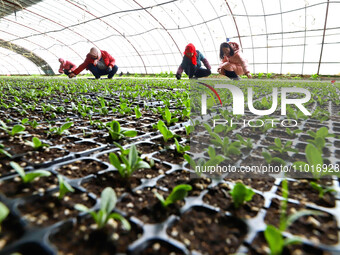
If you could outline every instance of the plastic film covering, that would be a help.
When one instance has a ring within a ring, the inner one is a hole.
[[[340,60],[340,54],[336,47],[339,41],[339,26],[337,21],[340,5],[338,1],[326,1],[312,0],[308,1],[256,0],[218,0],[214,1],[196,0],[147,0],[116,1],[64,0],[26,1],[1,0],[2,9],[0,17],[0,39],[27,49],[46,61],[56,74],[59,66],[58,58],[61,57],[80,65],[91,47],[97,47],[110,53],[115,59],[120,71],[134,73],[144,73],[175,72],[181,61],[185,46],[189,43],[193,43],[209,61],[212,67],[212,71],[216,72],[219,62],[219,45],[228,39],[239,43],[253,73],[310,74],[338,74],[338,67]],[[21,65],[12,73],[27,74],[27,69],[33,70],[29,74],[41,73],[36,70]],[[14,54],[6,53],[2,59],[13,63]],[[1,68],[0,74],[8,74],[6,68]]]

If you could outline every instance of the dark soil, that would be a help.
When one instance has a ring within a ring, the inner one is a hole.
[[[310,185],[310,181],[303,179],[298,182],[293,182],[289,181],[288,183],[289,197],[298,200],[302,203],[305,204],[311,202],[309,203],[314,203],[320,206],[327,207],[335,207],[335,198],[333,194],[329,192],[325,193],[323,197],[319,197],[319,192]],[[282,195],[282,189],[281,184],[278,188],[277,192],[281,197]]]
[[[0,192],[4,194],[6,196],[12,198],[16,198],[20,197],[29,196],[33,194],[43,194],[47,191],[57,187],[58,183],[58,179],[55,175],[51,174],[50,176],[37,178],[33,181],[30,183],[23,183],[21,178],[18,176],[15,177],[2,182],[0,182]]]
[[[98,197],[100,197],[101,193],[104,189],[106,187],[112,187],[116,193],[118,197],[122,195],[125,192],[129,192],[136,187],[141,184],[141,180],[133,176],[129,178],[122,178],[119,173],[115,171],[115,172],[109,171],[111,172],[106,172],[90,179],[86,179],[81,185],[89,192],[95,193],[94,194]]]
[[[147,188],[142,190],[138,190],[134,193],[129,193],[124,196],[121,201],[117,203],[117,208],[125,213],[129,216],[134,216],[139,219],[146,223],[160,223],[164,221],[172,214],[179,214],[180,207],[184,205],[184,201],[178,201],[175,203],[168,206],[168,208],[163,208],[161,204],[153,192],[156,191],[161,194],[162,194],[165,199],[170,193],[150,188]]]
[[[289,245],[285,247],[282,253],[282,255],[292,255],[296,254],[303,255],[330,255],[329,253],[321,250],[316,247],[311,246],[303,244],[297,244],[293,245]],[[267,255],[270,251],[264,236],[263,232],[262,232],[257,234],[257,235],[251,244],[248,254],[253,255]]]
[[[160,159],[162,161],[171,162],[169,163],[176,164],[182,164],[184,160],[183,155],[176,152],[177,151],[170,150],[166,150],[153,155],[153,157]]]
[[[107,255],[127,252],[128,245],[137,239],[143,231],[134,224],[130,223],[132,228],[128,231],[122,229],[121,223],[113,221],[110,221],[103,229],[97,230],[92,218],[87,218],[79,221],[71,226],[65,226],[50,237],[50,241],[58,248],[58,254],[61,255],[95,255],[93,254]]]
[[[49,161],[50,163],[58,159],[58,158],[62,158],[68,155],[70,153],[67,151],[62,149],[56,148],[47,148],[43,150],[33,151],[29,152],[23,156],[23,160],[31,164],[38,165],[42,164],[43,165],[47,165]]]
[[[254,195],[251,201],[246,202],[238,208],[235,208],[232,198],[230,194],[230,189],[227,184],[223,183],[209,190],[209,192],[203,197],[203,201],[215,207],[221,208],[222,210],[231,212],[231,213],[239,218],[251,218],[256,216],[261,208],[263,207],[264,203],[264,199],[261,195],[257,194]]]
[[[49,226],[57,222],[71,218],[77,216],[80,212],[73,207],[77,204],[82,204],[90,208],[96,204],[94,200],[88,197],[87,193],[80,193],[76,192],[66,194],[62,200],[58,199],[56,192],[54,195],[38,197],[27,201],[23,204],[19,206],[19,210],[22,212],[23,218],[29,222],[29,224],[36,226]]]
[[[192,190],[188,192],[189,197],[190,196],[197,196],[211,184],[211,179],[204,177],[200,178],[195,174],[188,171],[182,170],[178,170],[166,175],[157,181],[157,185],[160,187],[164,187],[170,190],[171,190],[176,186],[180,184],[188,184],[192,186]]]
[[[85,160],[78,160],[73,162],[66,165],[64,165],[57,169],[58,172],[67,177],[71,179],[75,179],[80,178],[87,176],[91,174],[97,174],[99,171],[107,169],[106,165],[98,161],[87,159]]]
[[[247,228],[245,224],[238,219],[231,217],[219,215],[215,212],[200,208],[197,207],[183,214],[180,220],[167,230],[167,233],[172,237],[184,243],[190,251],[195,251],[193,250],[200,251],[203,255],[218,254],[230,254],[235,253],[237,249],[242,243],[242,241],[247,232]]]
[[[324,212],[323,215],[315,215],[303,216],[298,219],[288,228],[288,232],[297,235],[303,236],[307,239],[314,242],[318,243],[319,242],[323,244],[332,245],[336,244],[338,240],[338,233],[337,224],[335,218],[331,215]],[[280,214],[280,203],[278,199],[273,199],[271,204],[266,214],[265,219],[265,224],[271,224],[277,227],[279,226],[279,217],[275,216]],[[293,213],[302,209],[306,209],[303,204],[297,205],[299,204],[288,203],[288,215]]]

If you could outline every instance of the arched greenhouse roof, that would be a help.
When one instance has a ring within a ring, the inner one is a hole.
[[[82,63],[90,48],[94,46],[107,51],[115,58],[120,71],[134,73],[144,73],[175,72],[181,61],[185,46],[192,42],[210,62],[214,73],[219,65],[219,45],[228,39],[239,43],[253,73],[281,73],[339,75],[340,53],[339,49],[340,37],[339,21],[340,1],[300,0],[125,0],[108,1],[78,0],[0,0],[0,74],[50,74],[57,73],[59,66],[58,58],[62,57],[78,65]]]

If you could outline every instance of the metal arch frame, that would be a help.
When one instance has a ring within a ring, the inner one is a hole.
[[[101,22],[105,23],[107,25],[117,32],[118,32],[119,36],[129,42],[133,49],[137,54],[141,60],[145,71],[147,74],[147,71],[145,63],[142,56],[132,42],[127,39],[126,36],[117,29],[112,26],[105,21],[101,17],[97,17],[97,16],[85,10],[84,10]],[[76,4],[70,3],[76,6],[78,8],[82,8],[75,5]],[[130,63],[130,67],[132,65],[129,59],[128,62]],[[91,9],[97,10],[96,9],[91,6]],[[106,39],[101,39],[97,41],[101,41]],[[122,52],[121,48],[120,51],[121,52]],[[86,8],[88,5],[87,3]],[[90,23],[91,25],[91,22]]]
[[[52,22],[53,22],[53,21],[48,18],[45,17],[39,14],[36,14],[36,13],[25,8],[22,8],[22,11],[26,11],[38,16],[42,17],[43,18]],[[70,47],[69,47],[65,44],[57,39],[51,36],[48,36],[54,39],[62,44],[67,47],[71,49],[71,51],[72,51],[80,57],[80,55]],[[2,0],[13,5],[18,6],[17,4],[10,2],[6,1],[8,0]],[[56,22],[53,23],[55,23],[59,25],[64,27],[64,26]],[[2,18],[4,19],[9,21],[10,20],[6,18]],[[39,32],[41,35],[42,33],[36,30],[33,30]],[[69,30],[73,32],[75,31],[71,30]],[[18,24],[20,24],[19,22]]]
[[[92,23],[95,22],[98,20],[99,20],[100,23],[102,21],[98,18],[94,18],[94,19],[87,20],[86,23],[88,23],[87,27],[91,27],[92,30],[89,32],[91,35],[95,35],[95,32],[98,32],[99,35],[99,31],[96,28],[95,24]],[[100,40],[92,40],[92,43],[98,48],[99,48],[103,49],[94,43],[96,43],[102,41]],[[72,45],[79,43],[83,43],[88,41],[90,40],[85,40],[87,41],[75,41]],[[75,27],[80,26],[83,24],[73,24],[68,27]],[[70,2],[68,3],[72,5],[76,8],[74,9],[76,9],[80,8],[74,4]],[[119,45],[115,44],[115,47],[120,48]],[[86,34],[86,37],[90,37],[91,36]],[[83,34],[85,34],[85,31],[83,31]],[[67,15],[73,15],[71,14],[67,13],[69,14]],[[89,14],[93,16],[90,12]],[[67,17],[68,16],[64,17],[67,18]],[[58,32],[60,32],[59,30]]]
[[[63,43],[58,40],[61,44],[58,45],[63,45],[70,49],[72,51],[78,56],[80,60],[83,60],[84,57],[80,56],[75,50],[68,45],[73,45],[82,42],[89,42],[96,46],[95,43],[94,43],[85,36],[83,36],[73,30],[68,27],[70,26],[65,26],[57,22],[52,19],[48,19],[50,22],[55,23],[63,28],[57,31],[59,32],[63,30],[67,30],[71,32],[72,33],[74,33],[84,39],[84,41],[76,41],[77,38],[80,38],[78,37],[71,37],[76,39],[74,43],[65,45],[67,44]],[[34,36],[39,36],[43,34],[47,34],[54,31],[50,31],[46,33],[42,33],[33,35]],[[52,12],[51,10],[43,6],[43,9]],[[49,48],[50,48],[55,46],[59,44],[52,44]],[[40,9],[36,8],[35,8],[36,10],[41,11]],[[67,18],[68,17],[62,16],[65,18]],[[42,15],[39,15],[37,16],[41,16]],[[46,17],[44,17],[42,16],[44,18]]]
[[[301,75],[302,75],[304,70],[305,56],[306,44],[307,28],[307,2],[305,2],[305,24],[304,39],[304,46],[303,55],[302,66]]]
[[[253,36],[251,27],[249,17],[247,13],[247,11],[246,7],[244,3],[244,0],[242,0],[242,2],[247,18],[249,27],[251,40],[252,44],[252,48],[253,62],[254,63],[253,66],[254,74],[255,72],[255,60],[254,47]]]
[[[70,29],[63,25],[58,22],[55,21],[42,15],[37,13],[30,10],[24,9],[27,11],[37,16],[49,21],[62,27],[72,32],[85,39],[91,43],[96,46],[93,42],[79,33],[75,31]],[[69,48],[74,52],[81,58],[81,56],[75,51],[70,47],[65,44],[64,45]]]
[[[176,21],[171,17],[172,16],[167,13],[169,12],[166,12],[167,14],[174,23],[176,26]],[[187,42],[187,39],[183,31],[181,29],[179,30]],[[177,8],[178,9],[179,9],[176,4],[174,2],[174,6],[176,6]],[[163,6],[159,6],[163,9],[161,10],[165,10]],[[171,69],[169,65],[168,64],[169,70],[170,72],[171,70]],[[200,38],[199,40],[203,48],[203,45],[200,40]],[[197,36],[199,38],[197,34],[195,29],[195,33]],[[183,16],[185,16],[184,14]],[[182,52],[180,53],[182,54]],[[180,56],[182,57],[182,55]]]
[[[227,35],[227,34],[222,23],[221,18],[222,17],[217,18],[219,19],[221,26],[225,35]],[[214,11],[216,15],[217,17],[218,15],[218,14],[215,9],[214,5],[210,2],[212,1],[209,1],[210,4]],[[220,62],[219,54],[219,51],[217,51],[218,55],[217,59],[218,58],[217,64],[218,63]]]
[[[125,37],[124,36],[122,33],[115,28],[111,26],[111,25],[104,21],[100,18],[99,18],[95,15],[81,7],[76,4],[73,3],[68,0],[64,0],[67,2],[88,13],[93,16],[99,19],[99,20],[107,25],[120,34],[133,48],[136,52],[140,58],[144,66],[146,74],[147,72],[147,70],[143,59],[139,52],[131,42]]]
[[[3,19],[10,22],[17,24],[17,25],[25,27],[32,30],[36,32],[40,35],[45,34],[41,32],[40,31],[23,24],[20,23],[16,21],[11,20],[6,18],[1,18]],[[76,52],[70,47],[69,47],[64,43],[57,39],[49,35],[45,35],[57,41],[63,45],[69,48],[74,52],[80,57],[80,55]],[[19,40],[25,39],[31,36],[22,36],[24,37],[19,37],[15,39],[10,40],[7,42],[11,42]]]
[[[203,48],[204,53],[205,52],[204,47],[204,45],[201,40],[200,37],[197,32],[195,28],[195,27],[187,17],[188,16],[184,15],[183,11],[178,7],[176,3],[174,3],[174,4],[181,13],[183,16],[184,17],[185,17],[187,21],[193,29],[199,41]],[[182,58],[182,53],[181,56]]]
[[[100,21],[98,22],[103,22],[100,17],[98,17],[88,12],[91,15],[95,17],[96,18],[91,21],[91,23],[90,21],[88,25],[94,28],[95,31],[95,25],[93,25],[93,21],[94,22],[98,20]],[[94,40],[94,42],[100,42],[106,39],[100,39],[98,40]],[[119,48],[120,53],[123,50],[120,47],[120,46],[119,42],[117,48]],[[86,10],[89,5],[88,4],[88,2],[85,6]],[[79,7],[72,3],[70,4],[73,4],[76,8],[80,8]],[[106,42],[104,47],[105,49],[106,45],[110,45],[107,43]],[[129,65],[131,65],[131,62],[128,60]],[[91,7],[91,9],[97,10],[95,8]],[[120,33],[120,37],[123,37],[125,36],[122,36]],[[104,23],[107,25],[108,25],[105,21]],[[144,65],[144,66],[146,65],[142,62]],[[117,45],[116,43],[115,45]]]
[[[158,20],[143,7],[140,4],[139,6],[144,9],[147,13],[148,14],[152,17],[162,26]],[[160,39],[161,37],[169,47],[170,49],[170,45],[168,44],[168,40],[166,40],[162,34],[158,31],[160,35]],[[167,55],[164,52],[162,47],[159,47],[161,50],[163,54],[163,55]],[[169,70],[171,69],[168,61],[166,60],[167,61],[167,65]],[[145,13],[144,15],[144,12],[141,12],[141,16],[142,14],[144,18]],[[147,14],[145,17],[145,19],[147,19],[147,15],[148,16]],[[156,43],[159,45],[159,42]],[[182,55],[181,56],[182,58]]]
[[[9,70],[5,65],[1,64],[1,67],[4,67],[2,68],[0,68],[0,71],[3,70],[7,71],[7,74],[11,75],[11,72]],[[3,75],[4,75],[4,74],[3,73]]]
[[[4,61],[8,64],[13,67],[13,69],[17,71],[18,75],[20,73],[18,69],[17,69],[15,65],[14,65],[10,62],[5,59],[1,59]],[[21,66],[23,66],[28,75],[29,74],[30,74],[27,69],[26,69],[24,65],[21,64]],[[0,54],[4,56],[9,56],[5,54],[3,54],[5,53],[0,53]],[[21,63],[15,60],[15,63],[19,63],[19,64]],[[6,68],[8,72],[10,72],[9,69]]]
[[[267,25],[265,11],[263,3],[263,0],[261,0],[261,3],[263,11],[264,16],[265,28],[266,37],[267,49],[267,72],[268,74],[268,69],[269,55],[269,51],[268,38],[268,34]]]
[[[195,10],[196,10],[203,21],[205,25],[206,26],[208,31],[210,35],[211,41],[212,39],[212,44],[216,52],[217,50],[214,43],[213,37],[210,30],[203,17],[199,11],[196,7],[192,2],[191,0],[190,1],[190,3],[194,6]]]
[[[31,51],[28,50],[20,46],[1,39],[0,40],[0,46],[2,47],[10,50],[17,53],[30,60],[38,67],[42,69],[46,75],[54,75],[54,72],[50,65],[43,59],[38,56]],[[31,56],[24,56],[25,53],[29,54]]]
[[[226,35],[226,32],[224,28],[223,24],[221,20],[221,17],[217,18],[219,19],[220,23],[225,35]],[[217,13],[215,8],[213,4],[212,4],[210,0],[209,3],[213,9],[217,17],[218,15],[218,13]]]
[[[176,42],[173,38],[169,32],[159,20],[154,17],[151,13],[135,0],[133,0],[137,5],[144,9],[144,11],[148,13],[153,19],[157,21],[168,34],[171,39],[175,44],[175,45],[177,48],[181,56],[182,56],[182,55],[181,51]]]
[[[158,41],[153,39],[155,38],[153,37],[155,36],[151,35],[152,38],[155,43],[157,43],[157,45],[158,45],[160,49],[163,54],[164,55],[165,55],[162,47],[160,47],[160,45]],[[167,60],[167,58],[165,58],[165,60],[169,69],[170,69],[170,66]],[[135,20],[134,16],[132,15],[130,15],[130,18],[134,20]],[[143,40],[147,43],[148,41],[144,38],[146,37],[142,36]],[[133,26],[132,26],[127,22],[124,21],[126,24],[133,28]],[[160,64],[158,57],[157,59],[158,63],[161,67],[161,62]],[[152,68],[154,67],[150,66],[151,70],[152,70]],[[147,55],[144,56],[147,58]]]
[[[281,15],[280,13],[281,19],[281,57],[280,72],[282,75],[282,71],[283,57],[283,46],[284,48],[283,43],[283,18],[282,9],[281,0],[279,0],[280,11]]]
[[[323,35],[321,49],[319,61],[317,73],[318,76],[319,74],[321,63],[323,51],[324,42],[326,29],[327,23],[328,14],[329,6],[329,0],[327,0],[327,4],[325,18],[324,26]]]
[[[228,2],[226,1],[228,0],[225,0],[225,2],[231,14],[234,21],[235,26],[237,31],[238,36],[241,48],[243,51],[243,48],[241,38],[238,27],[235,17],[230,7]],[[243,4],[244,6],[244,3]]]
[[[46,48],[38,44],[27,39],[23,39],[23,40],[27,41],[32,44],[36,45],[41,48],[45,50],[56,57],[57,59],[57,57],[54,53],[50,51]],[[17,35],[1,30],[0,31],[1,32],[6,33],[10,35],[18,37]],[[30,59],[25,56],[20,54],[22,56],[29,60]],[[29,74],[30,74],[28,70],[25,68],[28,73]],[[32,49],[31,53],[32,51],[32,54],[34,54]],[[11,50],[11,49],[6,48],[6,49]],[[19,53],[16,52],[16,54],[19,54]],[[17,46],[19,45],[14,44]],[[38,70],[40,69],[38,68],[37,68]],[[30,61],[32,62],[31,59]],[[33,63],[35,64],[34,61]],[[37,64],[36,66],[38,67]]]
[[[6,60],[5,59],[6,64],[10,65],[18,74],[19,72],[19,70],[11,63]],[[11,69],[6,68],[9,74],[10,74],[14,73],[9,70]],[[2,54],[3,55],[7,56],[8,55]],[[6,67],[6,65],[1,65],[4,66]],[[27,71],[26,68],[25,70]]]
[[[41,45],[31,41],[27,39],[21,39],[24,40],[39,47],[41,48],[39,49],[43,49],[47,51],[48,52],[49,52],[57,58],[58,56],[51,51],[47,48],[46,48]],[[17,35],[10,33],[6,31],[0,30],[0,32],[2,32],[13,36],[18,37]]]
[[[3,11],[1,12],[0,13],[0,18],[10,15],[14,12],[17,12],[21,10],[25,7],[29,7],[38,3],[42,1],[43,0],[39,0],[31,1],[33,0],[27,1],[17,1],[15,0],[13,1],[18,3],[16,8],[10,8],[12,7],[8,4],[11,3],[12,5],[12,2],[4,1],[6,0],[1,0],[1,7],[3,7]]]

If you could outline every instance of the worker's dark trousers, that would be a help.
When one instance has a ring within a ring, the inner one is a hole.
[[[114,66],[110,72],[109,72],[106,70],[102,70],[92,64],[91,63],[88,67],[91,72],[95,77],[97,79],[98,79],[103,75],[108,75],[108,77],[109,79],[113,77],[118,70],[118,69],[117,65]]]

